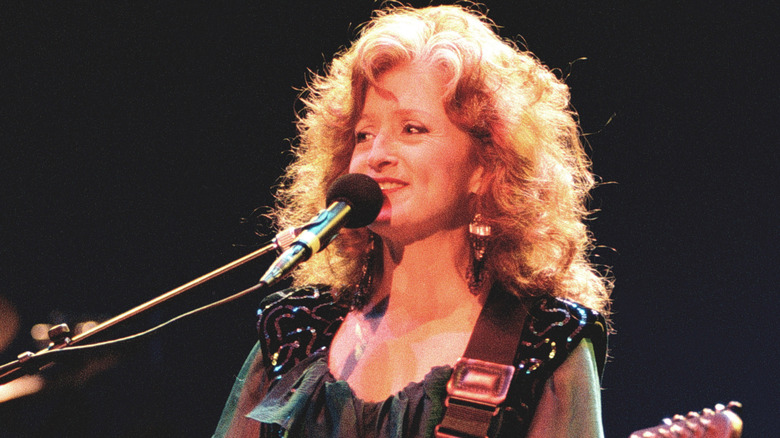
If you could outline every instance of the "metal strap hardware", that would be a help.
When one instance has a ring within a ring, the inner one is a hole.
[[[475,403],[497,406],[503,402],[506,398],[511,380],[514,373],[514,366],[498,364],[475,359],[461,358],[457,363],[453,371],[453,378],[448,383],[447,389],[449,396]]]
[[[493,416],[498,413],[499,406],[506,398],[514,371],[514,365],[504,365],[475,359],[461,358],[455,366],[452,376],[447,385],[448,396],[445,400],[445,405],[448,413],[440,425],[436,426],[435,433],[436,438],[459,438],[486,437]]]

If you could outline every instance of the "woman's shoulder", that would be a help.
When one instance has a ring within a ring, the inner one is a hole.
[[[524,328],[520,348],[526,361],[519,364],[521,369],[525,368],[526,372],[530,373],[539,368],[548,368],[547,373],[552,371],[565,360],[569,353],[575,349],[584,338],[590,339],[594,347],[599,374],[602,372],[606,357],[607,339],[607,324],[603,315],[594,310],[572,301],[549,296],[545,296],[532,302],[528,310],[528,315]],[[537,365],[544,362],[545,366]]]
[[[572,301],[549,296],[526,299],[525,306],[527,312],[514,362],[515,370],[506,404],[512,408],[503,414],[502,430],[510,431],[527,430],[542,395],[546,382],[586,338],[590,340],[589,344],[593,346],[600,375],[606,358],[606,320],[600,313]]]
[[[270,294],[261,301],[258,311],[258,333],[263,353],[264,364],[270,378],[274,378],[284,373],[313,353],[328,347],[340,325],[349,310],[348,306],[339,303],[329,286],[322,285],[311,285],[309,286],[290,288]]]

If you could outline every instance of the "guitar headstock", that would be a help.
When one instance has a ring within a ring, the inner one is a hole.
[[[720,404],[716,405],[714,410],[705,408],[702,412],[690,412],[687,416],[677,415],[671,418],[664,419],[659,426],[640,430],[632,433],[629,438],[739,438],[742,433],[742,421],[739,415],[742,407],[740,403],[732,401],[726,406]]]

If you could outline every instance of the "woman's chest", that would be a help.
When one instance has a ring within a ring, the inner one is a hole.
[[[443,365],[453,365],[466,349],[471,332],[471,325],[466,330],[450,323],[435,324],[423,324],[413,329],[399,332],[382,325],[371,326],[356,318],[347,317],[333,340],[329,353],[329,365],[331,373],[338,379],[346,381],[357,397],[367,401],[380,401],[403,390],[409,383],[422,381],[432,368]]]

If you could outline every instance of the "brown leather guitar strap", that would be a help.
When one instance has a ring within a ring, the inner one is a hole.
[[[495,285],[491,290],[480,314],[463,357],[457,362],[447,386],[446,410],[442,422],[435,428],[435,437],[440,438],[464,438],[487,437],[492,420],[499,412],[499,406],[505,401],[515,369],[514,361],[520,340],[527,310],[521,301],[513,295],[504,291]]]

